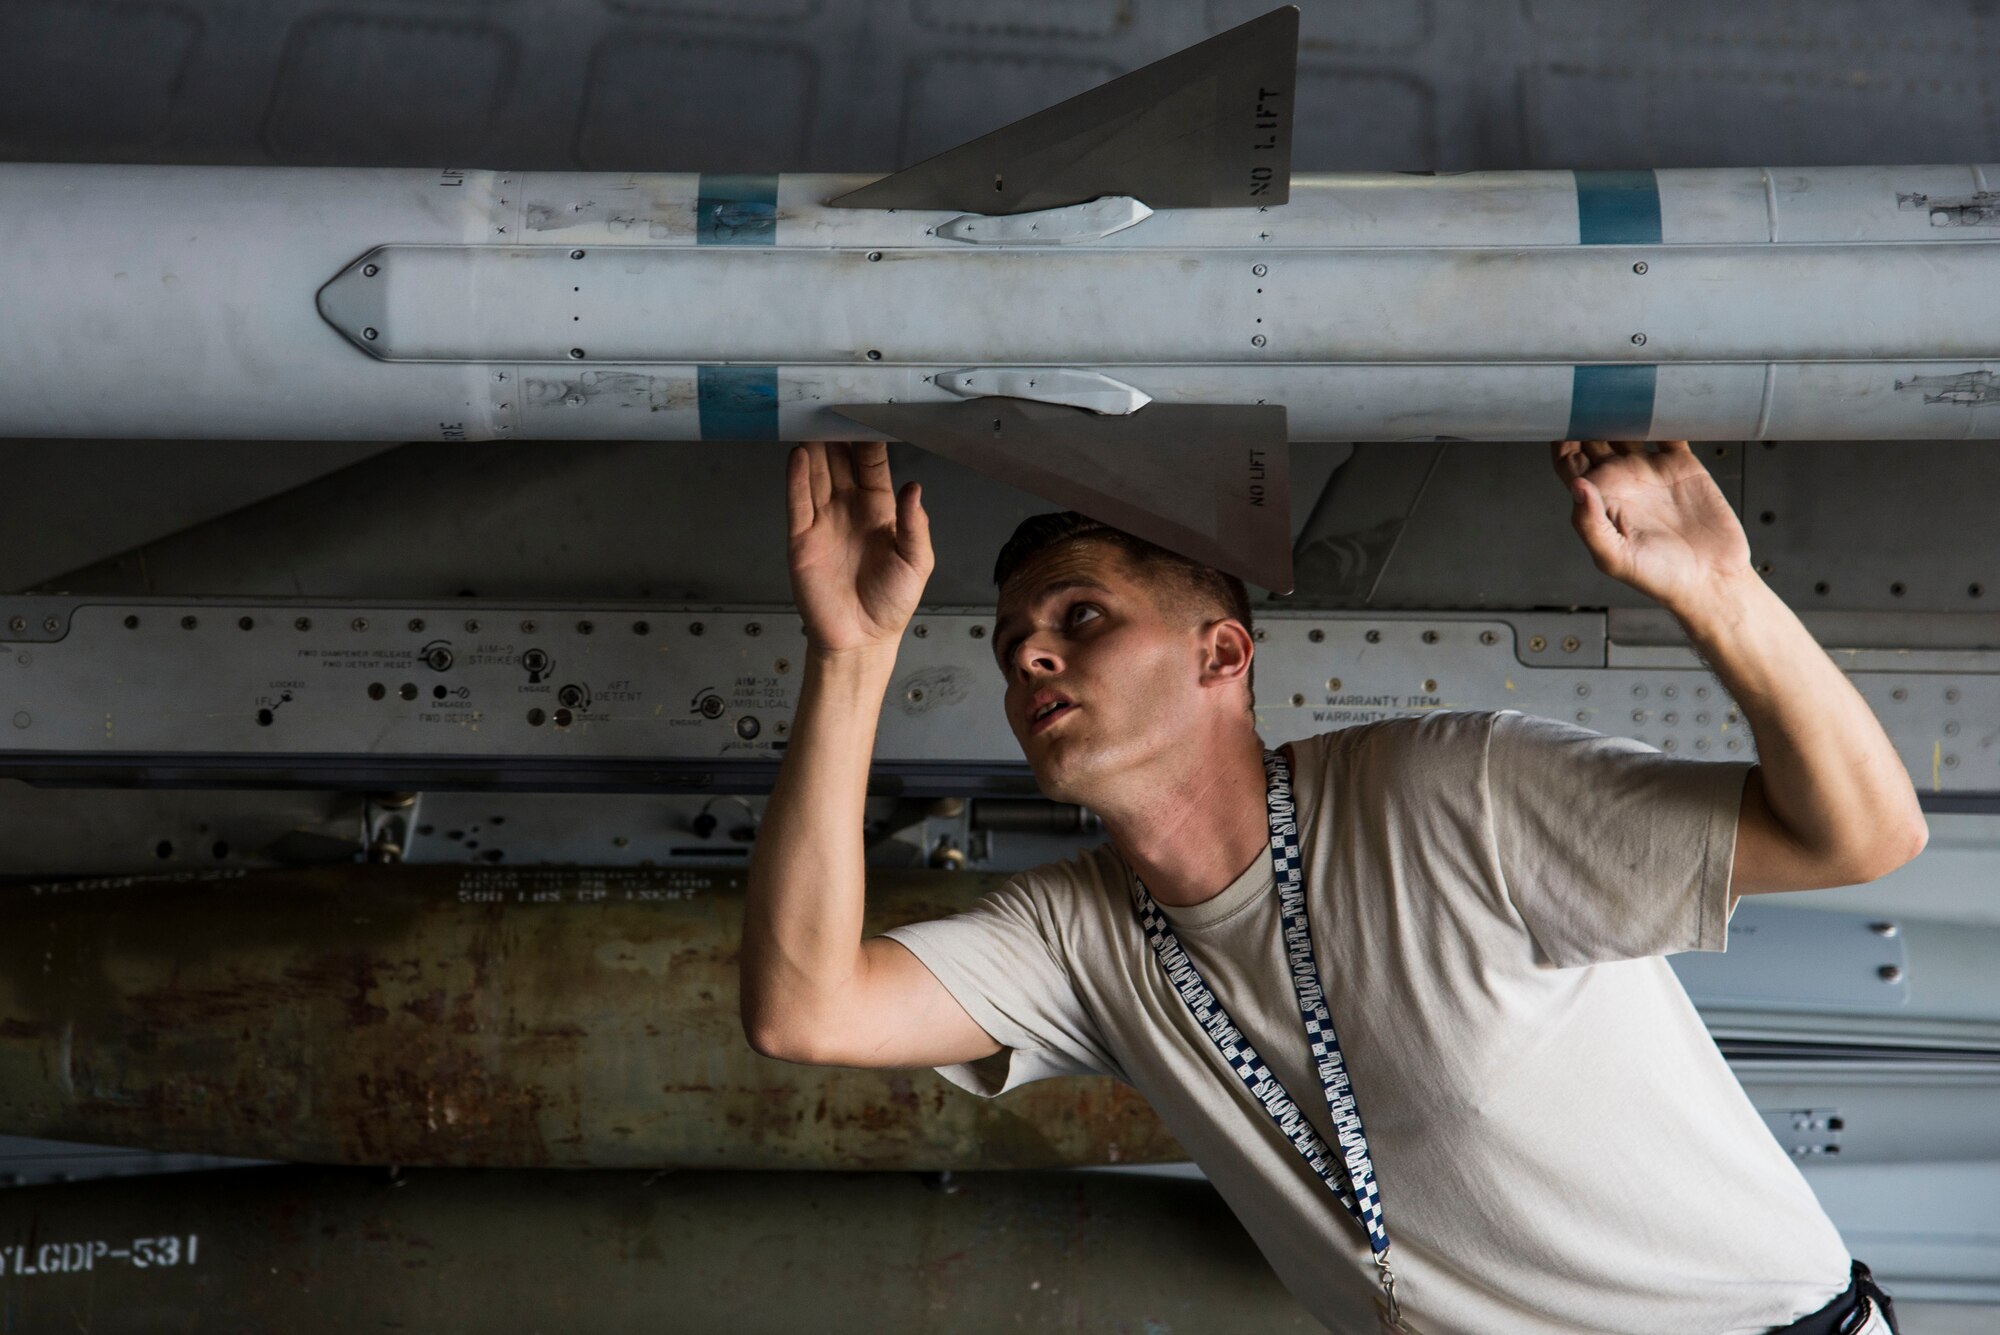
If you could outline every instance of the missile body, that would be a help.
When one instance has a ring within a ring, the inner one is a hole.
[[[1136,1092],[1107,1078],[1043,1081],[992,1103],[957,1091],[930,1071],[850,1071],[769,1061],[750,1050],[739,1023],[737,971],[743,876],[735,871],[465,869],[377,866],[231,876],[130,878],[0,889],[0,1132],[101,1144],[323,1163],[534,1167],[1019,1168],[1183,1160],[1186,1156]],[[868,931],[958,911],[997,879],[973,873],[870,874]]]
[[[886,438],[834,412],[836,404],[908,411],[998,397],[1127,415],[1145,405],[1283,405],[1291,440],[1611,438],[1994,438],[2000,428],[2000,202],[1989,166],[1293,175],[1287,204],[1159,210],[1119,199],[1011,216],[829,206],[873,177],[831,175],[597,174],[21,164],[0,167],[0,431],[12,436],[421,440]]]
[[[0,1305],[15,1330],[267,1335],[388,1329],[506,1332],[757,1332],[1308,1331],[1321,1329],[1281,1286],[1207,1182],[1098,1174],[984,1173],[931,1184],[913,1174],[418,1171],[396,1180],[358,1170],[263,1168],[27,1188],[0,1193]]]

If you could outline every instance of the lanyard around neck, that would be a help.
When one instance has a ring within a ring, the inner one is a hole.
[[[1393,1315],[1396,1308],[1393,1273],[1388,1268],[1389,1240],[1380,1197],[1357,1105],[1314,960],[1304,890],[1298,830],[1288,767],[1281,752],[1264,752],[1271,851],[1289,969],[1312,1055],[1340,1143],[1340,1157],[1334,1154],[1206,984],[1137,874],[1133,875],[1133,900],[1150,946],[1170,982],[1228,1064],[1308,1166],[1333,1193],[1366,1234]]]

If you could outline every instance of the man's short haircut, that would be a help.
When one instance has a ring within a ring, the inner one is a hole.
[[[1190,620],[1236,619],[1254,638],[1250,601],[1243,580],[1100,521],[1070,510],[1033,515],[1022,521],[999,552],[992,576],[997,590],[1003,590],[1008,581],[1033,558],[1061,544],[1086,540],[1107,543],[1123,554],[1129,568],[1151,587],[1164,611]],[[1254,713],[1254,658],[1246,677],[1246,707]]]

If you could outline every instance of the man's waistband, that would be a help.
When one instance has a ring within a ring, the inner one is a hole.
[[[1821,1308],[1782,1328],[1774,1328],[1768,1335],[1849,1335],[1863,1323],[1867,1309],[1864,1298],[1881,1308],[1892,1332],[1897,1332],[1893,1305],[1889,1297],[1874,1281],[1868,1267],[1857,1260],[1852,1260],[1849,1286]]]

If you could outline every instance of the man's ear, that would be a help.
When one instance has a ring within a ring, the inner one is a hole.
[[[1255,650],[1252,639],[1241,623],[1231,617],[1209,622],[1204,629],[1204,660],[1203,685],[1228,686],[1242,683],[1249,671]]]

